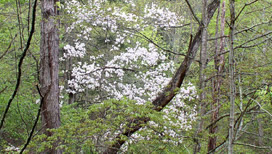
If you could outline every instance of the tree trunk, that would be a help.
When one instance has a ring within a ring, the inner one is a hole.
[[[212,112],[211,119],[211,123],[215,123],[213,122],[216,121],[219,115],[220,101],[220,89],[222,82],[222,78],[221,76],[223,72],[224,68],[224,57],[223,53],[221,56],[220,54],[224,52],[224,45],[225,41],[223,37],[224,36],[225,22],[225,1],[223,1],[221,11],[221,19],[220,34],[220,45],[218,49],[217,39],[215,45],[215,55],[216,55],[214,60],[215,64],[216,73],[216,77],[213,84],[213,101],[211,106]],[[216,143],[217,137],[212,135],[218,132],[217,131],[218,129],[216,124],[215,124],[210,127],[209,132],[211,136],[212,137],[209,137],[208,147],[208,151],[211,151],[216,148]],[[218,11],[218,16],[219,14],[219,9]],[[218,22],[217,20],[217,24],[218,26]],[[220,18],[216,19],[219,20],[219,19]]]
[[[230,86],[230,107],[229,126],[229,136],[228,149],[228,153],[231,154],[233,153],[233,149],[234,131],[234,116],[235,98],[235,93],[234,74],[234,40],[235,22],[235,0],[230,0],[230,28],[229,41],[230,45],[229,62],[229,68]]]
[[[200,118],[198,123],[198,127],[195,134],[195,139],[196,144],[194,148],[194,154],[200,152],[201,148],[201,144],[199,140],[201,137],[200,133],[201,133],[204,121],[203,117],[205,113],[206,104],[205,100],[206,96],[205,88],[206,86],[205,82],[206,78],[206,76],[204,72],[206,68],[207,64],[207,0],[202,0],[202,6],[203,4],[202,13],[202,22],[203,30],[201,36],[202,40],[201,41],[200,62],[199,82],[199,88],[201,91],[200,95],[199,96],[199,103],[200,101],[199,107],[199,111],[198,111],[201,118]]]
[[[41,94],[44,100],[42,108],[42,125],[44,129],[44,133],[48,136],[53,136],[52,132],[51,132],[46,129],[58,128],[60,125],[60,121],[59,98],[59,75],[58,77],[59,69],[59,39],[58,28],[59,24],[56,18],[58,16],[57,3],[56,5],[57,0],[41,0],[41,12],[42,16],[41,27],[41,33],[40,56],[40,75],[39,80],[41,88]],[[55,149],[57,143],[55,142],[52,149],[48,149],[44,152],[49,153],[61,153],[61,151]]]

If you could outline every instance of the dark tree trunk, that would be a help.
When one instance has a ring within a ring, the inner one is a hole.
[[[41,0],[41,11],[42,15],[41,28],[41,33],[40,56],[40,75],[39,80],[41,87],[41,93],[43,97],[44,102],[42,108],[42,125],[44,128],[44,133],[48,136],[52,136],[52,133],[46,129],[58,128],[60,125],[60,120],[59,97],[59,75],[58,77],[59,69],[59,40],[58,27],[59,25],[57,20],[58,12],[56,4],[57,0]],[[55,142],[52,149],[48,149],[44,152],[51,153],[61,153],[61,150],[55,150],[56,144]]]

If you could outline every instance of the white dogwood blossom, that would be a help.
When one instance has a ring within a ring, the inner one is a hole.
[[[154,27],[166,28],[166,29],[172,26],[176,26],[178,23],[178,22],[182,20],[182,17],[176,15],[176,13],[170,11],[168,8],[160,7],[156,4],[155,3],[151,3],[151,5],[146,5],[145,9],[144,10],[144,17],[146,25],[148,22],[147,18],[148,19],[152,19],[152,20],[154,23]]]
[[[103,100],[112,99],[120,100],[125,97],[131,100],[135,100],[137,105],[142,105],[148,102],[152,102],[169,82],[176,69],[175,62],[169,59],[164,51],[161,51],[157,44],[151,41],[147,41],[140,37],[139,32],[147,31],[148,28],[155,32],[159,28],[167,29],[178,24],[182,21],[182,17],[178,16],[175,12],[171,12],[168,8],[160,6],[154,3],[144,6],[142,14],[136,14],[134,10],[135,4],[130,1],[124,1],[131,4],[131,10],[124,10],[124,8],[115,6],[108,6],[108,8],[103,8],[104,1],[94,0],[87,5],[83,5],[73,0],[65,2],[68,6],[67,13],[71,15],[71,18],[75,20],[66,30],[67,33],[76,31],[77,39],[73,39],[64,46],[65,53],[61,59],[66,60],[70,58],[76,59],[78,61],[73,63],[71,73],[72,78],[68,82],[68,88],[65,92],[76,94],[92,92],[93,97],[93,101],[103,102]],[[161,111],[165,113],[164,119],[174,126],[179,127],[185,130],[191,128],[190,121],[194,120],[196,113],[194,107],[190,108],[184,102],[185,99],[193,100],[196,93],[195,87],[190,83],[185,86],[177,90],[177,94],[168,106]],[[166,127],[164,133],[168,133],[173,137],[179,137],[183,135],[169,128]],[[103,47],[97,46],[92,44],[93,41],[98,41],[104,43]],[[132,137],[138,140],[143,138],[135,133]],[[185,108],[190,110],[190,114],[184,112],[181,108]],[[176,122],[171,121],[171,116],[175,115]],[[151,121],[150,125],[156,126],[157,124]],[[98,94],[103,92],[103,98]]]
[[[86,50],[85,47],[85,43],[76,42],[75,45],[75,47],[68,44],[65,47],[64,45],[64,50],[66,50],[66,51],[63,56],[64,59],[70,57],[78,57],[83,58],[85,55]]]

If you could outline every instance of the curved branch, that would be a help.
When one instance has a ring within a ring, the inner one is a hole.
[[[29,144],[31,140],[35,129],[39,120],[41,110],[44,100],[44,96],[42,96],[42,95],[38,86],[38,85],[36,86],[39,94],[41,98],[40,106],[39,107],[35,122],[30,133],[28,138],[27,141],[22,149],[21,148],[20,154],[23,154],[24,151]]]
[[[20,85],[22,72],[22,67],[23,61],[26,55],[27,50],[29,49],[33,34],[34,34],[35,30],[35,24],[36,14],[36,10],[37,0],[35,0],[34,7],[33,5],[32,21],[32,25],[29,38],[28,39],[26,46],[24,49],[19,62],[18,67],[18,75],[15,89],[10,99],[9,100],[7,105],[5,111],[1,120],[0,129],[0,131],[3,126],[4,122],[4,121],[11,104],[17,93]]]

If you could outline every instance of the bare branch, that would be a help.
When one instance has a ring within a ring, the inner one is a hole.
[[[252,100],[257,103],[260,108],[272,117],[272,114],[268,111],[263,108],[259,102],[252,98],[249,98]]]
[[[269,146],[258,146],[250,144],[244,143],[234,142],[234,144],[239,145],[247,146],[259,149],[270,149],[268,150],[272,151],[272,148]]]
[[[266,24],[270,24],[272,21],[271,20],[267,22],[262,22],[247,28],[243,29],[239,31],[235,32],[235,35],[240,34],[240,33],[249,31],[258,26]]]
[[[208,39],[208,41],[213,41],[214,40],[230,37],[228,35],[224,35],[224,36],[217,37]]]
[[[272,31],[270,31],[264,34],[260,35],[259,35],[251,39],[246,41],[246,42],[243,43],[238,46],[237,45],[234,49],[240,48],[244,46],[242,45],[248,44],[248,43],[256,40],[269,35],[270,34],[272,34]]]
[[[106,67],[101,68],[102,70],[109,69],[116,69],[114,70],[120,69],[126,71],[136,72],[138,71],[128,68],[114,67],[104,66]]]
[[[248,3],[247,2],[239,12],[237,16],[235,18],[235,22],[237,20],[245,8],[250,5],[258,1],[259,0],[255,0],[255,1]]]
[[[246,41],[243,43],[235,47],[234,48],[234,49],[243,48],[249,48],[257,46],[271,39],[272,37],[268,37],[268,38],[260,42],[256,43],[252,45],[244,46],[242,45],[248,44],[248,43],[256,40],[269,35],[270,34],[272,34],[272,31],[270,31],[266,33],[255,37],[247,41]],[[229,53],[230,50],[226,50],[225,52],[219,53],[218,55],[214,55],[211,59],[210,57],[210,60],[217,56],[224,55],[224,54]]]
[[[44,95],[43,97],[38,86],[37,84],[36,87],[41,98],[40,104],[37,114],[36,119],[33,126],[28,138],[27,141],[22,149],[21,148],[20,154],[23,154],[24,151],[29,144],[31,140],[36,127],[39,120],[40,115],[42,106],[44,101]],[[38,0],[35,0],[35,4],[36,2]]]
[[[226,117],[229,117],[230,114],[225,114],[223,115],[217,119],[212,123],[207,126],[206,129],[210,128],[211,126],[215,124],[221,120]],[[262,113],[262,114],[266,112],[249,112],[252,110],[256,108],[256,106],[254,106],[254,107],[250,109],[246,112],[245,113],[247,114],[251,114]],[[236,112],[235,115],[239,115],[242,113],[240,112]]]
[[[4,53],[0,56],[0,59],[2,59],[8,52],[13,42],[17,36],[17,33],[13,38],[9,44],[8,48],[6,49]]]
[[[246,130],[241,130],[242,132],[248,134],[253,135],[257,137],[260,137],[260,135],[252,132],[244,131]],[[272,138],[263,136],[263,138],[265,138],[271,140],[272,140]],[[265,112],[260,112],[263,113]]]
[[[0,93],[0,94],[4,92],[7,88],[7,86],[1,90]]]
[[[198,23],[200,25],[202,25],[200,21],[195,14],[192,8],[192,7],[188,1],[189,0],[185,0],[194,18]]]
[[[235,49],[240,48],[251,48],[259,45],[263,43],[264,43],[272,38],[272,37],[270,37],[260,42],[256,43],[252,45],[245,46],[241,46],[235,47]]]
[[[184,54],[180,53],[176,53],[170,50],[166,49],[165,49],[156,43],[145,35],[138,31],[135,31],[138,33],[143,37],[149,42],[153,44],[157,47],[166,52],[171,53],[177,55],[187,56]]]

